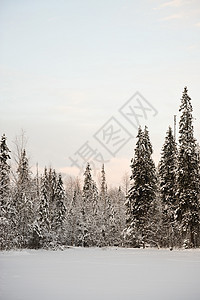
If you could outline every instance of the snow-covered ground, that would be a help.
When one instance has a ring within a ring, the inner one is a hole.
[[[50,251],[40,250],[0,252],[0,300],[101,300],[147,300],[151,299],[172,300],[200,300],[200,250],[177,250],[171,251],[167,250],[145,249],[119,249],[115,248],[101,249],[93,249],[71,248],[64,251]]]

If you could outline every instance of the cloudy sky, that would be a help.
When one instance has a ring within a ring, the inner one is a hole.
[[[99,1],[85,0],[0,0],[0,91],[1,113],[0,122],[1,134],[7,134],[9,147],[13,149],[13,141],[23,128],[28,139],[27,149],[33,166],[38,162],[41,169],[45,166],[52,166],[59,171],[67,174],[78,175],[84,167],[84,163],[89,160],[96,175],[102,162],[106,161],[105,165],[108,183],[115,185],[119,184],[124,173],[128,170],[135,145],[138,123],[148,126],[154,150],[154,158],[157,164],[168,125],[173,126],[173,115],[179,116],[178,111],[183,88],[187,84],[192,101],[194,111],[196,138],[200,141],[200,83],[200,0],[173,0],[169,1],[151,0],[103,0]]]

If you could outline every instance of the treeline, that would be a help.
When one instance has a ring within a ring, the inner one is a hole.
[[[108,191],[105,175],[104,166],[102,167],[101,176],[101,186],[99,191],[96,184],[92,178],[90,164],[87,165],[84,175],[84,183],[82,188],[79,178],[75,178],[69,177],[64,186],[61,174],[57,174],[55,170],[51,168],[45,168],[42,176],[37,175],[33,177],[29,166],[29,162],[25,150],[21,151],[16,172],[11,174],[11,170],[8,161],[10,158],[10,152],[6,144],[6,138],[3,134],[0,144],[0,165],[1,169],[0,176],[0,249],[25,248],[37,248],[54,249],[69,245],[86,247],[93,246],[103,247],[104,246],[121,245],[121,233],[125,225],[125,214],[124,207],[125,197],[120,188],[113,188]]]
[[[171,127],[168,129],[162,150],[159,164],[156,169],[152,156],[153,151],[147,127],[138,129],[137,141],[134,156],[131,161],[131,168],[130,187],[126,193],[119,188],[108,189],[104,167],[102,165],[100,185],[98,189],[93,179],[89,162],[84,173],[83,188],[78,178],[68,180],[64,185],[61,175],[51,168],[45,168],[42,175],[32,176],[25,148],[19,151],[16,171],[12,170],[9,163],[10,159],[10,151],[7,146],[5,134],[2,137],[0,143],[0,249],[25,248],[49,248],[54,249],[67,246],[100,247],[109,246],[150,247],[179,247],[192,248],[200,246],[199,173],[199,149],[194,136],[192,121],[192,111],[191,100],[185,88],[182,96],[180,110],[181,114],[179,125],[179,138],[177,146]]]

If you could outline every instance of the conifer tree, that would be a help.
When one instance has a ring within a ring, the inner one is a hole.
[[[6,137],[7,136],[3,135],[0,142],[0,215],[1,217],[1,213],[5,208],[6,210],[6,204],[8,199],[10,184],[10,164],[9,166],[8,161],[10,158],[10,154],[9,156],[10,151],[6,143]]]
[[[67,243],[70,245],[75,246],[79,246],[81,243],[79,237],[80,239],[81,233],[81,225],[82,217],[81,210],[83,201],[82,200],[82,192],[80,184],[80,180],[78,178],[74,179],[70,178],[70,183],[67,187],[66,195],[67,199],[66,204],[67,202],[67,216],[66,220],[67,224],[66,223],[67,233]],[[72,193],[73,193],[73,197],[71,198]]]
[[[59,232],[62,227],[61,220],[62,216],[60,214],[64,214],[64,208],[61,204],[62,200],[60,198],[61,194],[63,193],[62,197],[64,197],[64,190],[63,186],[62,179],[58,179],[55,169],[50,168],[48,172],[46,167],[41,182],[40,205],[39,210],[39,218],[38,223],[41,229],[41,236],[43,236],[42,242],[44,247],[56,247],[57,240],[59,239],[58,234],[58,228],[60,227]],[[62,211],[63,212],[59,211],[59,204]],[[58,224],[60,221],[60,225]]]
[[[129,190],[126,202],[126,218],[125,239],[129,245],[136,247],[144,246],[151,238],[151,218],[150,209],[153,202],[156,198],[156,175],[155,166],[153,161],[151,157],[152,153],[152,149],[147,128],[146,127],[143,133],[140,127],[138,130],[137,141],[136,145],[134,158],[132,159],[131,170],[132,168],[131,183],[131,187]]]
[[[179,146],[178,159],[177,182],[177,219],[180,225],[181,245],[188,247],[197,247],[199,242],[199,236],[198,238],[199,230],[199,178],[199,154],[198,154],[196,141],[194,137],[192,110],[191,99],[188,95],[187,87],[185,86],[181,101],[180,109],[181,115],[179,125]]]
[[[121,187],[117,188],[113,188],[109,190],[109,196],[111,200],[112,206],[113,206],[112,210],[114,213],[114,219],[112,218],[113,222],[114,220],[115,228],[115,239],[114,243],[117,245],[122,245],[123,243],[123,233],[122,235],[123,230],[125,227],[126,214],[125,213],[125,196],[124,192],[121,189]]]
[[[82,202],[82,196],[80,191],[75,189],[73,198],[70,204],[70,206],[67,215],[67,224],[68,244],[74,246],[79,246],[81,243],[79,239],[79,238],[81,235],[81,231],[82,227],[81,226],[82,216],[81,212]]]
[[[97,235],[98,228],[97,223],[98,225],[98,221],[97,219],[99,207],[98,206],[98,191],[96,185],[96,184],[92,178],[90,165],[88,162],[84,175],[84,182],[83,189],[82,206],[81,210],[82,216],[80,224],[81,224],[80,230],[80,234],[82,241],[81,243],[85,246],[93,246],[95,245],[97,240],[98,240],[98,233]]]
[[[50,228],[52,228],[52,227],[55,222],[54,220],[55,216],[56,203],[57,185],[57,175],[55,169],[50,168],[48,173],[47,180],[48,199],[49,205],[49,214]]]
[[[30,170],[28,158],[27,158],[25,149],[23,149],[18,163],[17,174],[16,189],[15,198],[14,200],[18,218],[16,219],[17,225],[17,229],[19,236],[18,242],[20,247],[25,247],[29,246],[32,229],[33,222],[35,217],[34,212],[34,205],[33,200],[34,196],[33,183],[31,176],[31,172]]]
[[[0,142],[0,250],[7,249],[9,249],[9,245],[7,244],[11,243],[12,229],[12,221],[10,217],[11,213],[10,208],[11,210],[10,203],[10,166],[8,162],[9,158],[10,160],[10,154],[9,156],[10,151],[6,143],[6,137],[7,136],[3,135]]]
[[[81,212],[78,229],[78,243],[79,245],[84,247],[86,246],[90,246],[92,242],[91,234],[91,230],[90,226],[91,222],[91,213],[92,193],[92,186],[93,182],[91,172],[90,164],[88,163],[86,167],[86,169],[84,173],[84,182],[82,196]]]
[[[43,177],[42,175],[41,182],[41,187],[40,200],[38,216],[38,224],[40,229],[39,230],[40,234],[39,235],[41,238],[41,243],[40,241],[41,246],[47,245],[45,244],[49,242],[50,228],[50,219],[49,202],[49,198],[48,194],[49,185],[47,168],[45,166]]]
[[[104,163],[102,166],[101,175],[101,183],[100,196],[100,200],[102,204],[104,207],[105,209],[106,205],[106,201],[107,187],[105,173]]]
[[[176,204],[176,191],[177,187],[176,182],[177,160],[177,148],[175,140],[172,131],[171,127],[169,127],[166,136],[161,155],[161,159],[159,163],[159,172],[160,194],[162,206],[162,224],[163,246],[173,247],[174,241],[175,220],[174,220]]]
[[[111,198],[109,194],[107,197],[106,205],[107,204],[105,216],[106,218],[106,227],[105,225],[106,231],[106,245],[109,246],[115,246],[119,245],[119,239],[120,233],[118,230],[116,212],[116,208],[113,203]]]
[[[54,218],[54,224],[52,224],[53,229],[55,230],[57,234],[57,238],[58,242],[63,244],[66,238],[65,235],[65,227],[66,215],[65,196],[65,192],[62,179],[61,174],[59,174],[57,182],[55,203]]]
[[[86,204],[91,203],[92,194],[91,190],[92,192],[93,182],[91,172],[90,164],[88,163],[86,167],[86,169],[84,173],[84,177],[83,194],[83,199],[85,203]]]
[[[110,194],[107,189],[106,176],[105,171],[104,164],[102,165],[101,176],[101,180],[100,201],[99,208],[100,212],[99,217],[100,218],[99,227],[100,231],[98,231],[99,235],[99,241],[98,245],[101,246],[107,246],[117,244],[119,244],[116,220],[117,222],[116,215],[116,210],[113,202],[114,202]]]

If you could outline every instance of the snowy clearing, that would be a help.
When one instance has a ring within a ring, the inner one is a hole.
[[[200,299],[200,250],[178,250],[134,249],[109,248],[103,249],[89,248],[71,248],[64,251],[27,250],[4,252],[0,252],[0,300],[74,300],[98,300],[102,299],[115,300],[167,299],[176,300],[196,300]]]

